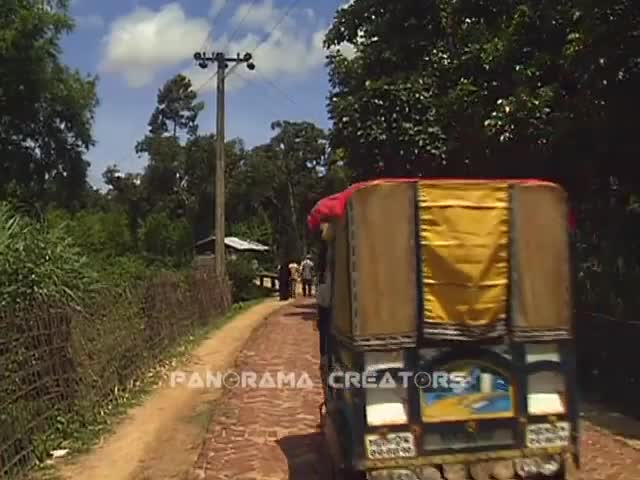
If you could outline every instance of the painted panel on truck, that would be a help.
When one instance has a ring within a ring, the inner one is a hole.
[[[464,361],[451,363],[431,374],[430,384],[423,387],[421,393],[421,410],[422,420],[426,423],[431,423],[499,418],[507,418],[515,416],[515,407],[513,386],[508,374],[492,366],[475,361]]]

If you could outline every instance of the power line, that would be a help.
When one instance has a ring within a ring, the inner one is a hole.
[[[272,28],[270,32],[266,34],[265,38],[261,41],[251,53],[253,54],[263,46],[264,46],[271,37],[275,32],[280,25],[288,16],[294,7],[296,7],[300,0],[292,0],[287,8],[284,13],[276,24]]]
[[[289,4],[287,8],[284,13],[272,28],[265,36],[262,41],[258,43],[258,44],[251,53],[252,55],[262,47],[271,37],[275,32],[282,22],[286,19],[293,9],[298,4],[300,0],[292,0]],[[217,73],[215,72],[196,89],[195,92],[198,93],[212,80],[216,77]],[[250,10],[250,6],[242,19],[244,20],[247,17]],[[227,73],[227,76],[232,70],[231,68]],[[205,41],[206,44],[206,38]]]
[[[275,120],[279,120],[280,115],[275,109],[266,106],[266,108],[269,112],[273,116]],[[246,82],[249,83],[254,79],[250,79],[239,71],[235,73],[238,75]]]
[[[300,102],[296,101],[290,94],[276,83],[260,72],[256,69],[253,73],[259,78],[257,79],[261,81],[278,93],[293,105],[301,108]],[[315,120],[319,121],[321,117],[316,117]]]
[[[206,37],[205,38],[202,43],[200,50],[203,51],[206,46],[206,44],[211,38],[212,31],[213,29],[213,25],[218,19],[224,9],[224,7],[223,7],[215,14],[211,20],[211,23],[208,28]]]
[[[197,94],[212,80],[217,76],[217,69],[214,73],[203,82],[195,89],[195,93]]]
[[[294,106],[300,107],[301,105],[283,89],[274,82],[267,77],[261,74],[259,74],[257,69],[252,73],[258,75],[258,79],[285,98],[287,100]],[[319,125],[321,125],[325,120],[313,114],[311,119]],[[255,77],[250,79],[246,76],[242,74],[239,71],[236,73],[248,83],[255,80]],[[275,115],[276,119],[280,115],[275,114],[275,110],[270,108],[269,107],[270,112]],[[228,72],[231,73],[231,68]]]
[[[252,10],[256,3],[256,0],[252,0],[240,21],[230,36],[229,42],[230,44],[233,40],[233,39],[248,16]]]
[[[293,105],[295,106],[299,106],[298,102],[297,102],[283,89],[270,79],[262,74],[256,70],[255,74],[259,77],[259,79],[281,94],[281,95]]]

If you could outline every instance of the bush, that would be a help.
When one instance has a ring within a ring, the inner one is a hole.
[[[16,307],[0,307],[0,329],[5,344],[0,343],[0,426],[0,478],[18,478],[35,463],[49,460],[51,449],[68,448],[77,451],[106,430],[113,413],[128,405],[133,395],[154,384],[171,364],[166,363],[198,336],[223,322],[222,316],[230,307],[228,284],[218,281],[213,272],[163,273],[126,291],[105,288],[86,311],[43,302]],[[137,263],[122,263],[122,275],[130,268],[136,271]]]
[[[187,264],[191,260],[193,244],[193,240],[191,228],[186,220],[171,220],[165,211],[164,212],[152,213],[144,222],[140,231],[140,236],[142,248],[145,254],[151,259],[164,262],[168,259],[173,266],[182,266]]]
[[[87,253],[94,257],[105,257],[110,258],[132,254],[135,250],[135,243],[130,231],[127,214],[119,210],[107,213],[86,211],[73,216],[63,211],[55,210],[50,212],[47,217],[48,224],[54,228],[61,228],[72,238],[74,242]]]
[[[227,273],[232,285],[232,297],[234,302],[241,302],[255,299],[267,296],[269,294],[269,290],[262,288],[255,283],[256,275],[256,271],[253,266],[251,258],[245,257],[238,257],[234,259],[227,260]]]
[[[4,307],[36,302],[48,302],[80,306],[82,297],[98,291],[100,283],[90,261],[69,237],[61,226],[49,228],[44,224],[35,222],[17,214],[8,205],[0,205],[0,306]]]

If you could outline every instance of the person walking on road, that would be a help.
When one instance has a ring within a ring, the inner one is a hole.
[[[279,297],[281,301],[287,301],[290,297],[290,292],[289,277],[290,275],[287,262],[285,261],[278,267],[279,289]]]
[[[296,262],[292,260],[289,264],[288,267],[290,275],[290,298],[296,298],[298,279],[299,281],[300,267]]]
[[[310,255],[307,255],[301,263],[301,271],[303,292],[303,296],[307,297],[312,295],[312,287],[314,272],[314,264],[312,260]]]

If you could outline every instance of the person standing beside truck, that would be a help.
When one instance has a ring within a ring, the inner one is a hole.
[[[310,255],[307,255],[301,263],[301,272],[303,292],[303,296],[307,297],[312,295],[312,287],[314,271],[314,264],[312,260]]]
[[[297,287],[300,271],[300,266],[293,260],[289,263],[288,267],[290,275],[290,298],[295,298],[297,293]]]

